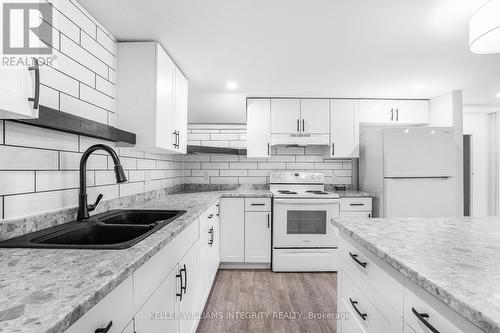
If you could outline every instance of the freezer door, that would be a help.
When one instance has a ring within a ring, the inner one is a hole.
[[[383,135],[384,149],[384,159],[385,177],[445,177],[453,176],[454,154],[453,130],[449,128],[421,127],[413,127],[411,128],[404,128],[384,129]]]
[[[416,179],[385,179],[384,184],[384,217],[388,218],[409,217],[452,217],[457,215],[456,205],[455,182],[453,178],[418,178]]]

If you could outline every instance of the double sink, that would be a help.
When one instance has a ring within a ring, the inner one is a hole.
[[[124,249],[132,246],[176,219],[187,211],[180,210],[113,210],[92,217],[83,221],[74,221],[52,227],[0,242],[0,247],[19,248],[58,248],[81,249]]]

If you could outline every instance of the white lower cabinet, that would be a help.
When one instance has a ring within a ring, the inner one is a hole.
[[[69,333],[85,333],[94,332],[98,329],[105,329],[109,326],[107,333],[192,333],[196,331],[199,320],[219,266],[219,222],[217,217],[218,211],[216,205],[203,213],[199,219],[189,225],[168,244],[140,267],[136,271],[64,332]],[[207,238],[203,231],[213,230]]]
[[[341,232],[339,247],[341,259],[341,266],[338,289],[338,312],[347,314],[347,318],[342,318],[338,323],[339,333],[355,333],[360,332],[369,333],[390,332],[405,333],[429,333],[433,332],[450,333],[481,333],[481,330],[414,282],[406,278],[400,273],[348,236]]]
[[[271,207],[271,198],[221,198],[221,205],[220,226],[221,230],[221,256],[220,261],[224,263],[241,263],[264,264],[269,264],[271,260],[271,226],[272,222]]]
[[[372,218],[372,197],[362,197],[356,198],[358,197],[352,198],[346,197],[340,199],[340,217],[354,217],[367,218],[365,217]]]
[[[179,291],[180,287],[177,276],[178,270],[176,266],[161,283],[144,305],[135,316],[135,333],[155,333],[176,332],[176,326],[177,322],[175,316],[177,312],[177,301],[178,297],[176,295]],[[130,332],[134,332],[133,328]]]
[[[220,249],[221,257],[221,262],[244,262],[244,236],[245,228],[244,224],[245,212],[244,208],[245,206],[244,198],[222,198],[220,208],[221,245]]]
[[[271,212],[245,212],[245,262],[258,262],[262,263],[266,262],[270,262],[271,258]]]

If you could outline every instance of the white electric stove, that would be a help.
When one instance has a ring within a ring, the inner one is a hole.
[[[340,203],[338,195],[324,190],[324,175],[320,173],[302,172],[275,172],[270,174],[270,189],[273,194],[273,258],[272,267],[273,271],[334,271],[338,270],[337,253],[338,238],[336,229],[331,223],[331,218],[338,216]]]

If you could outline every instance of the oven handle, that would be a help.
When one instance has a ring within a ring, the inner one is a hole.
[[[322,199],[314,198],[306,199],[308,198],[294,199],[285,199],[275,198],[274,201],[275,204],[298,204],[302,205],[309,204],[313,205],[324,204],[335,204],[339,205],[341,200],[337,199]]]

